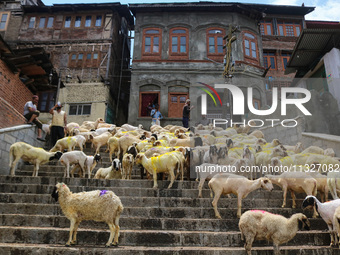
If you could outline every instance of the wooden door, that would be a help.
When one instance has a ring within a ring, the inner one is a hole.
[[[174,93],[169,93],[168,102],[168,117],[177,118],[182,118],[183,110],[183,108],[185,104],[186,99],[188,99],[188,93],[178,93],[172,92]]]

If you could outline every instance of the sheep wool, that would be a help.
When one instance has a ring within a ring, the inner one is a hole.
[[[67,185],[63,183],[58,183],[53,191],[52,196],[57,202],[58,200],[64,214],[71,222],[69,239],[65,246],[76,243],[76,234],[79,223],[84,220],[92,220],[100,222],[105,222],[109,225],[110,231],[110,236],[109,240],[106,244],[106,246],[110,246],[114,237],[113,245],[118,245],[119,229],[119,218],[124,208],[119,197],[114,194],[114,192],[106,190],[97,190],[88,192],[72,193]]]
[[[248,255],[251,255],[252,244],[254,240],[265,240],[272,241],[274,246],[274,254],[280,254],[279,247],[280,244],[285,243],[291,240],[296,235],[297,231],[302,229],[309,230],[310,228],[310,222],[304,214],[300,213],[294,214],[288,219],[280,215],[270,213],[266,211],[258,210],[251,210],[242,214],[239,223],[239,228],[241,232],[241,239],[244,240],[245,238],[245,248]]]

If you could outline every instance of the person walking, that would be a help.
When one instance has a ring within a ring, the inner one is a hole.
[[[163,117],[159,110],[159,106],[157,104],[153,110],[152,109],[150,116],[151,114],[152,120],[152,124],[150,125],[159,125],[160,127],[160,119],[164,118]]]
[[[187,99],[185,104],[183,108],[183,120],[182,118],[183,127],[188,128],[189,120],[190,116],[190,112],[194,107],[195,106],[190,106],[190,99]]]
[[[38,134],[37,139],[41,141],[45,141],[42,137],[42,124],[38,118],[38,117],[40,113],[37,109],[39,98],[37,95],[33,95],[32,97],[32,101],[27,101],[24,107],[24,117],[26,118],[27,124],[33,125],[33,122],[38,128]]]
[[[50,109],[49,113],[53,115],[52,117],[51,130],[51,146],[53,147],[57,141],[57,140],[62,138],[64,137],[67,126],[67,117],[65,111],[61,111],[62,105],[59,101],[55,106]]]

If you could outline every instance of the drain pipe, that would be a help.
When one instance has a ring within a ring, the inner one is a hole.
[[[117,101],[116,108],[116,123],[117,125],[118,112],[119,106],[120,94],[122,79],[123,63],[124,63],[123,58],[124,58],[125,48],[126,34],[123,34],[124,38],[123,39],[123,45],[121,61],[121,67],[120,72],[119,85]]]

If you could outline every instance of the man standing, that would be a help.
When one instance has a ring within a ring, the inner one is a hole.
[[[38,128],[38,135],[37,139],[41,141],[45,141],[42,137],[42,124],[39,120],[38,117],[40,113],[37,109],[39,98],[37,95],[33,95],[32,100],[27,102],[24,107],[24,116],[26,119],[28,124],[32,125],[34,122]]]
[[[49,112],[49,113],[53,115],[52,117],[51,132],[51,146],[53,147],[59,138],[60,139],[64,137],[64,136],[67,125],[66,115],[65,111],[61,111],[62,105],[59,101],[54,107],[53,106]]]
[[[191,109],[195,108],[193,107],[195,106],[190,106],[190,99],[187,99],[185,104],[183,108],[183,120],[182,118],[183,127],[188,128],[188,125],[190,114]]]

